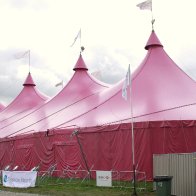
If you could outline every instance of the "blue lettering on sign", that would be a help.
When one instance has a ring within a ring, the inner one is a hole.
[[[4,177],[4,183],[5,181],[6,183],[8,178],[6,174]]]

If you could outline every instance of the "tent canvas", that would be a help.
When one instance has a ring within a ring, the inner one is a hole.
[[[0,130],[2,155],[1,155],[3,162],[7,162],[10,155],[4,156],[5,152],[4,147],[5,141],[9,141],[7,145],[13,144],[16,150],[18,140],[24,141],[28,140],[35,152],[38,147],[41,154],[35,153],[32,162],[36,163],[42,161],[45,168],[48,164],[59,162],[57,167],[62,168],[66,166],[60,162],[66,162],[67,158],[71,161],[70,157],[74,157],[75,162],[74,166],[79,164],[84,165],[77,142],[73,142],[66,154],[62,155],[64,160],[60,160],[57,148],[58,144],[64,141],[70,142],[70,136],[75,129],[79,130],[79,137],[83,146],[89,166],[94,165],[94,169],[100,169],[105,170],[112,169],[121,171],[124,170],[131,170],[132,166],[131,128],[130,107],[130,103],[125,101],[122,97],[122,92],[123,80],[114,85],[110,86],[102,83],[96,80],[88,73],[88,69],[81,54],[74,68],[75,73],[71,79],[61,92],[47,102],[20,118],[16,115],[11,123],[8,121]],[[135,147],[137,169],[146,172],[148,180],[152,179],[152,156],[154,153],[189,152],[196,151],[195,138],[196,140],[195,123],[196,115],[195,111],[196,89],[195,82],[179,68],[167,54],[154,31],[153,30],[145,47],[147,53],[144,59],[136,71],[132,74],[132,97],[134,125]],[[41,139],[35,142],[36,135]]]

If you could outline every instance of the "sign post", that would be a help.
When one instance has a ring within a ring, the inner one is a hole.
[[[98,186],[111,187],[112,185],[112,172],[110,171],[96,171],[96,185]]]

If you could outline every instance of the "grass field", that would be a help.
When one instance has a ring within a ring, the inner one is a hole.
[[[33,188],[24,189],[8,188],[1,186],[1,190],[16,192],[34,193],[42,195],[46,195],[67,196],[126,196],[130,196],[132,192],[132,188],[130,188],[130,184],[128,182],[124,182],[123,187],[120,186],[115,186],[119,184],[119,183],[115,185],[115,184],[114,182],[114,187],[109,188],[103,187],[97,187],[94,180],[88,181],[81,183],[81,180],[79,180],[65,181],[65,179],[56,181],[58,180],[54,178],[50,178],[41,182],[38,180],[37,186]],[[146,186],[146,190],[144,190],[138,189],[137,192],[138,196],[155,196],[155,192],[152,191],[152,183],[147,183]]]

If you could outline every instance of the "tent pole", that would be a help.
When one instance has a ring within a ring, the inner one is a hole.
[[[78,131],[76,130],[71,134],[75,135],[80,149],[80,151],[82,155],[83,160],[85,164],[87,170],[89,174],[90,179],[91,179],[91,175],[90,170],[88,166],[87,162],[83,149],[80,141],[78,135]]]
[[[129,79],[130,77],[130,99],[131,115],[131,125],[132,141],[132,161],[133,167],[132,165],[133,169],[133,186],[134,184],[132,196],[137,196],[136,185],[136,174],[135,159],[135,148],[134,133],[134,128],[133,113],[132,97],[132,84],[131,77],[131,73],[128,74],[130,74]]]
[[[136,172],[135,161],[135,157],[134,142],[134,135],[133,124],[133,120],[132,120],[131,124],[132,130],[132,154],[133,164],[132,162],[133,166],[133,186],[134,184],[132,196],[137,196],[136,187]],[[133,119],[133,115],[132,118]]]

